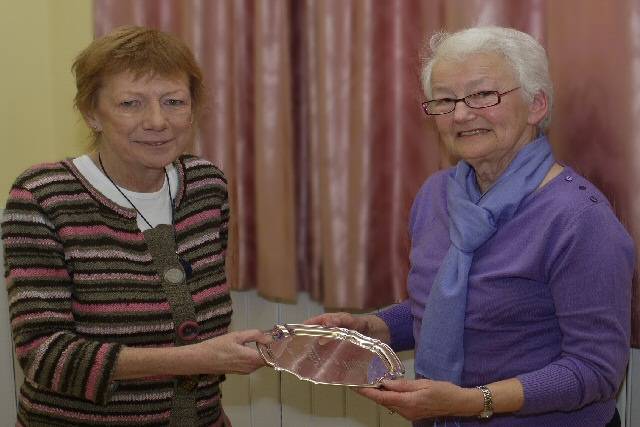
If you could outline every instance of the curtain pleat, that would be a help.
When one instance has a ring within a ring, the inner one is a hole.
[[[634,143],[640,110],[640,0],[621,0],[603,7],[601,0],[199,0],[94,0],[97,36],[123,24],[147,25],[176,33],[189,43],[203,67],[210,99],[199,126],[194,151],[220,166],[228,176],[232,217],[227,273],[234,289],[257,288],[264,297],[293,302],[301,289],[330,308],[371,309],[404,299],[408,261],[408,215],[412,200],[423,181],[433,172],[454,162],[442,148],[431,122],[421,113],[420,63],[431,33],[443,29],[451,31],[475,25],[504,25],[531,33],[547,47],[556,95],[551,131],[552,146],[560,159],[583,173],[606,193],[623,223],[634,236],[640,236],[640,198],[635,190],[639,181],[640,145]],[[640,345],[640,293],[636,282],[633,300],[633,345]]]
[[[265,2],[257,0],[256,4],[255,43],[255,62],[253,75],[255,104],[254,122],[255,126],[255,177],[257,268],[257,287],[259,292],[266,296],[290,301],[295,300],[297,293],[295,241],[295,224],[294,147],[292,123],[290,33],[290,2],[283,0]]]
[[[212,1],[200,0],[196,27],[200,28],[200,44],[197,54],[205,73],[205,81],[209,88],[209,108],[203,118],[196,152],[204,157],[210,159],[222,168],[229,180],[230,203],[232,214],[230,226],[230,240],[228,266],[229,281],[238,289],[254,288],[256,281],[255,210],[255,182],[254,163],[255,153],[253,68],[254,64],[254,41],[252,32],[247,32],[245,28],[253,28],[255,16],[253,2],[248,0],[231,1]]]
[[[351,141],[351,104],[353,64],[350,59],[353,42],[351,29],[355,4],[338,0],[308,2],[309,18],[315,21],[315,33],[311,35],[314,39],[315,50],[310,53],[315,56],[314,77],[317,83],[316,98],[309,100],[316,105],[317,116],[311,118],[317,121],[315,138],[317,142],[313,148],[311,161],[319,166],[317,170],[318,193],[311,195],[317,199],[321,245],[320,260],[322,264],[323,292],[323,303],[336,308],[336,301],[346,301],[351,280],[349,276],[353,250],[353,238],[357,231],[350,228],[349,214],[352,190],[349,179],[358,167],[352,160],[359,141]]]

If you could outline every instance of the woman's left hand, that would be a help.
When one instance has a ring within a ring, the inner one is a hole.
[[[357,392],[409,420],[415,421],[421,419],[452,415],[457,416],[474,415],[480,413],[482,406],[482,397],[476,389],[466,389],[449,382],[436,381],[421,379],[419,380],[385,380],[381,389],[370,388],[358,388]],[[480,404],[479,410],[475,407]]]

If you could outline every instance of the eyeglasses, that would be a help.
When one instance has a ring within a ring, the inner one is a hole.
[[[463,101],[469,108],[480,109],[498,105],[501,101],[501,97],[520,88],[519,86],[510,90],[504,92],[492,91],[483,91],[471,94],[464,97],[456,99],[452,98],[445,98],[426,101],[422,103],[422,108],[427,115],[438,115],[447,114],[455,110],[455,108],[458,102]]]

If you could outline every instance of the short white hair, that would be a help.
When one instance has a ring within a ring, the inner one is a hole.
[[[512,68],[524,94],[526,102],[532,102],[534,95],[540,91],[546,94],[548,107],[547,113],[538,125],[539,129],[543,131],[547,129],[550,121],[553,102],[553,86],[549,75],[547,54],[545,50],[537,40],[529,34],[510,28],[488,26],[471,28],[452,33],[440,32],[433,35],[430,40],[431,55],[427,58],[421,73],[421,81],[425,94],[431,100],[431,77],[433,66],[438,60],[443,58],[461,60],[470,55],[480,53],[496,53],[501,54]]]

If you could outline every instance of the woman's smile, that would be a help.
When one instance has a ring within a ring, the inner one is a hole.
[[[157,140],[135,140],[132,142],[136,143],[154,147],[162,146],[166,144],[170,143],[175,139],[171,138],[173,139]]]
[[[491,131],[489,129],[481,128],[476,128],[474,129],[473,129],[462,131],[457,132],[457,137],[460,138],[473,136],[482,135],[487,133]]]

